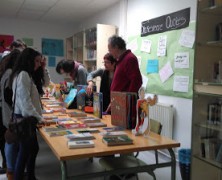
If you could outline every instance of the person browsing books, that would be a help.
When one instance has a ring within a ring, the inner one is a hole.
[[[64,59],[57,63],[56,69],[57,73],[62,74],[67,74],[71,77],[74,82],[74,87],[77,87],[77,85],[87,85],[87,77],[88,73],[86,69],[82,64],[72,60],[71,60]]]
[[[106,53],[104,57],[104,68],[100,68],[88,74],[87,79],[88,84],[87,89],[87,94],[89,94],[90,95],[93,91],[94,82],[93,81],[94,78],[100,76],[101,78],[100,91],[103,95],[103,111],[107,113],[110,113],[108,107],[110,103],[110,88],[112,81],[115,69],[116,64],[116,60],[110,53]]]
[[[116,68],[111,87],[111,91],[132,92],[133,92],[137,93],[142,84],[142,79],[141,72],[140,72],[137,58],[131,51],[126,49],[126,44],[124,40],[120,37],[116,35],[112,35],[108,40],[108,48],[109,52],[113,55],[113,57],[117,59]]]
[[[16,118],[28,117],[32,116],[33,118],[29,120],[35,122],[36,120],[40,123],[44,122],[42,115],[42,111],[41,104],[38,91],[32,79],[34,73],[41,65],[41,54],[37,51],[31,48],[25,48],[22,52],[18,58],[13,68],[9,81],[11,88],[12,86],[14,106],[13,110],[14,114],[12,115]],[[16,142],[11,147],[7,148],[6,153],[7,153],[6,157],[13,159],[12,162],[14,161],[14,179],[17,180],[23,179],[24,171],[26,166],[27,172],[27,179],[36,180],[35,173],[35,164],[37,153],[38,155],[39,147],[36,132],[36,130],[32,129],[32,136],[25,137],[20,139]],[[28,131],[28,129],[23,129],[24,133]],[[8,153],[13,153],[9,155]]]

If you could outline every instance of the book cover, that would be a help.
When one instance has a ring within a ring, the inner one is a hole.
[[[124,131],[111,131],[113,132],[102,131],[104,132],[100,132],[99,134],[104,137],[108,137],[119,136],[127,136],[127,133]]]
[[[79,148],[87,148],[94,147],[95,146],[93,141],[91,140],[83,140],[79,141],[68,141],[67,146],[68,144],[68,148],[72,149]]]
[[[101,118],[102,118],[103,106],[103,94],[99,92],[98,94],[96,91],[93,95],[93,112],[96,117]]]
[[[100,122],[102,121],[98,118],[92,117],[87,117],[83,118],[80,118],[76,119],[83,123],[93,123]]]
[[[76,124],[78,123],[72,120],[67,120],[65,121],[57,121],[58,125],[65,125]]]
[[[82,140],[91,140],[96,138],[90,133],[79,133],[77,134],[73,134],[65,135],[65,136],[69,141]]]
[[[133,144],[133,140],[127,136],[115,136],[113,137],[103,137],[102,141],[109,146],[122,145],[126,145]]]
[[[87,123],[85,124],[89,127],[106,127],[108,125],[102,122],[98,122],[96,123]]]
[[[63,127],[59,126],[55,126],[53,127],[42,127],[42,129],[46,132],[51,132],[58,131],[67,130]]]
[[[77,109],[82,110],[84,110],[85,106],[93,107],[93,93],[90,96],[86,94],[87,85],[77,85]],[[96,86],[93,86],[93,92],[97,92],[96,91]]]
[[[84,112],[79,112],[73,111],[75,112],[68,112],[67,115],[71,117],[85,117],[88,115]]]
[[[85,128],[88,126],[85,124],[78,123],[75,123],[71,124],[63,124],[62,126],[67,129],[76,129],[81,128]]]
[[[64,101],[64,102],[66,106],[66,108],[69,108],[74,101],[76,97],[77,93],[77,89],[72,88],[71,90],[70,88],[70,90]]]
[[[122,92],[111,92],[111,121],[112,125],[116,126],[120,126],[127,129],[132,129],[135,127],[136,115],[136,107],[137,95],[136,93]]]
[[[65,131],[58,131],[50,132],[46,132],[47,135],[51,137],[62,136],[70,134],[72,134],[72,132],[67,130],[63,130]]]
[[[95,133],[99,132],[99,129],[95,128],[85,128],[83,129],[77,129],[77,132],[80,133],[87,133],[87,132],[91,133]]]
[[[124,128],[119,126],[116,126],[112,127],[105,127],[102,129],[108,132],[117,131],[122,131],[126,129]]]

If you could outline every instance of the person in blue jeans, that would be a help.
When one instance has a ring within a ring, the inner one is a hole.
[[[38,120],[39,123],[43,122],[42,111],[40,99],[38,91],[35,84],[32,79],[35,72],[41,65],[41,60],[42,58],[40,53],[31,48],[24,49],[16,62],[11,74],[9,83],[12,88],[13,92],[14,112],[13,111],[14,117],[29,117],[31,116]],[[36,180],[35,173],[35,162],[36,158],[39,148],[36,134],[36,130],[33,130],[33,136],[22,138],[20,140],[13,144],[13,148],[12,153],[12,159],[15,155],[14,163],[15,161],[14,168],[14,179],[19,180],[23,179],[25,167],[27,171],[27,180]],[[24,131],[28,131],[25,128]]]

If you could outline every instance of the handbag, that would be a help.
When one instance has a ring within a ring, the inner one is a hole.
[[[19,117],[14,114],[14,110],[16,98],[16,92],[17,86],[16,84],[15,94],[13,102],[13,105],[11,118],[9,122],[9,126],[5,133],[5,139],[8,144],[11,144],[19,141],[24,139],[33,137],[35,134],[36,129],[38,121],[36,117],[32,116],[24,117],[21,116]]]

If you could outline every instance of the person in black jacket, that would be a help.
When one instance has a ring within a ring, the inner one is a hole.
[[[90,73],[89,74],[87,77],[87,81],[88,85],[87,90],[87,94],[91,94],[93,89],[94,82],[93,81],[94,78],[99,76],[101,77],[100,92],[104,93],[103,94],[103,111],[106,113],[110,113],[110,88],[112,81],[115,69],[116,63],[116,59],[109,53],[107,53],[104,57],[104,68],[100,68]]]

